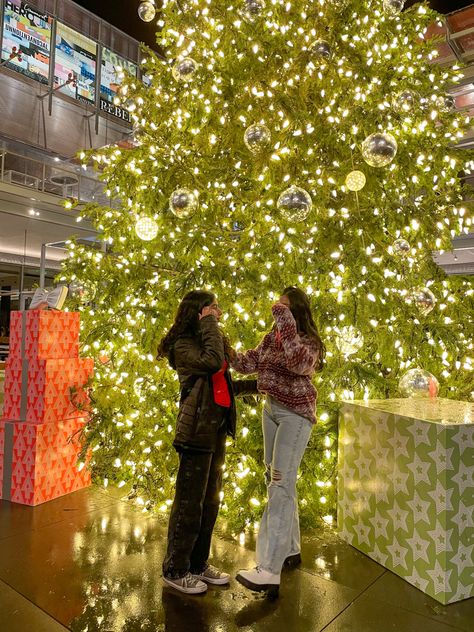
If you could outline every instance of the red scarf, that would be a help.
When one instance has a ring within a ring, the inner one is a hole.
[[[229,408],[231,405],[231,399],[227,381],[225,375],[228,365],[225,360],[221,369],[216,373],[212,375],[213,391],[214,399],[215,403],[223,407]]]

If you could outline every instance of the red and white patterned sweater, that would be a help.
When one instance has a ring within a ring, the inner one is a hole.
[[[259,391],[267,394],[291,410],[315,423],[316,422],[315,411],[317,392],[311,381],[311,377],[315,371],[315,365],[318,359],[318,351],[314,342],[310,337],[298,335],[296,322],[289,308],[281,304],[275,304],[272,308],[272,313],[277,327],[266,335],[260,344],[255,349],[242,353],[237,353],[235,358],[231,363],[232,368],[241,373],[246,374],[257,373],[257,386]]]

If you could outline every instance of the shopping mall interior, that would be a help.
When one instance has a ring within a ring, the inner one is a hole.
[[[301,565],[282,571],[280,599],[269,599],[265,592],[251,592],[233,578],[240,569],[252,566],[256,544],[253,532],[231,536],[219,522],[211,548],[211,560],[231,576],[230,586],[210,586],[205,596],[182,594],[162,582],[162,563],[166,548],[167,518],[161,511],[146,511],[134,502],[134,496],[113,485],[94,484],[39,504],[16,502],[4,492],[0,505],[0,632],[161,632],[256,632],[285,630],[303,632],[449,632],[474,630],[474,480],[463,501],[467,512],[467,563],[471,572],[463,594],[441,600],[400,572],[387,568],[382,559],[348,543],[328,521],[302,531]],[[120,85],[116,69],[119,64],[141,80],[142,41],[158,51],[154,36],[162,3],[153,8],[153,19],[144,22],[137,13],[138,6],[155,4],[133,0],[98,2],[65,0],[1,1],[0,130],[0,420],[4,401],[6,361],[14,355],[12,313],[28,309],[36,289],[55,286],[71,239],[97,252],[104,248],[93,222],[81,214],[88,204],[114,207],[96,168],[81,163],[78,152],[116,147],[125,150],[135,147],[135,130],[129,110],[115,98]],[[449,0],[430,3],[442,16],[437,64],[444,68],[462,65],[464,77],[449,89],[456,112],[474,117],[474,4]],[[450,277],[471,278],[474,273],[474,234],[472,230],[453,237],[451,247],[431,254],[435,263]],[[28,63],[28,45],[42,47],[32,36],[18,35],[22,18],[43,34],[47,26],[56,42],[73,41],[77,66],[69,65],[70,45],[49,46],[47,59],[39,64]],[[473,126],[456,142],[459,151],[474,150]],[[0,473],[6,477],[6,462],[7,433],[0,435]],[[466,471],[474,477],[474,444],[469,444]],[[421,514],[427,507],[419,496],[414,511]],[[462,173],[465,184],[474,184],[474,175]],[[437,565],[447,552],[437,545]],[[54,456],[48,456],[50,467],[54,467]],[[86,68],[93,57],[95,69]],[[383,0],[394,5],[399,0]],[[406,2],[406,10],[416,2]]]

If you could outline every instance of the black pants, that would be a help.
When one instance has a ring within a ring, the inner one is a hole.
[[[225,425],[219,432],[215,453],[207,453],[191,451],[180,452],[180,462],[176,484],[176,490],[169,521],[167,551],[163,566],[163,575],[175,578],[183,576],[189,571],[195,575],[203,571],[208,560],[212,535],[219,508],[223,474],[222,468],[225,458],[226,430]]]

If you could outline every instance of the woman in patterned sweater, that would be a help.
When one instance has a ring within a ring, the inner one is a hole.
[[[272,330],[256,348],[245,353],[236,353],[231,362],[232,369],[244,374],[257,374],[257,389],[267,395],[263,415],[264,453],[268,491],[268,500],[260,525],[257,542],[256,567],[250,570],[241,570],[236,577],[239,582],[252,590],[268,591],[271,596],[278,596],[282,565],[290,567],[300,563],[300,535],[296,487],[297,473],[314,423],[317,392],[311,381],[312,375],[322,368],[325,350],[312,316],[308,298],[303,291],[295,287],[288,287],[272,309],[275,324]]]

